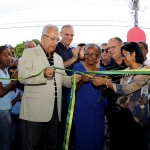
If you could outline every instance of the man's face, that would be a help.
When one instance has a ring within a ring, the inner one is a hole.
[[[46,35],[42,35],[41,44],[43,48],[44,48],[46,52],[50,54],[53,53],[56,48],[57,45],[59,41],[59,32],[58,31],[54,29],[50,29],[47,33]]]
[[[110,59],[111,57],[109,52],[107,48],[107,45],[102,45],[101,48],[102,52],[100,57],[101,57],[102,60],[106,61],[110,61]]]
[[[68,45],[69,47],[72,41],[73,41],[74,33],[74,29],[70,27],[65,27],[61,33],[60,31],[61,41],[63,44],[64,45],[68,47]]]
[[[117,58],[121,57],[121,48],[122,44],[121,46],[116,39],[110,39],[108,42],[108,49],[111,56],[115,61]]]
[[[142,52],[144,59],[145,61],[147,57],[148,56],[146,56],[148,52],[148,49],[147,51],[142,43],[138,43],[139,46]]]

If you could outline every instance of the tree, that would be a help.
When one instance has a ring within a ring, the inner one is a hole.
[[[33,40],[36,44],[37,45],[41,44],[39,43],[41,42],[37,39],[33,39],[32,42]]]
[[[25,41],[24,41],[21,43],[16,45],[15,49],[16,57],[19,58],[21,57],[23,52],[24,48]]]

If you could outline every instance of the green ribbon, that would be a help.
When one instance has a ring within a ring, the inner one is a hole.
[[[142,68],[144,69],[134,70],[110,70],[96,71],[87,71],[87,73],[92,74],[107,74],[105,75],[110,74],[137,74],[146,75],[150,74],[150,69]]]
[[[73,78],[74,76],[73,84],[71,89],[70,100],[68,108],[68,111],[66,123],[65,132],[63,144],[63,148],[61,149],[66,150],[68,150],[69,144],[70,133],[72,124],[74,110],[75,100],[76,83],[75,82],[76,74],[74,74]]]
[[[76,74],[104,74],[102,75],[106,74],[104,75],[113,74],[141,74],[145,75],[143,74],[147,75],[150,74],[150,69],[142,68],[144,69],[136,70],[110,70],[94,71],[84,71],[84,72],[69,70],[71,69],[66,69],[58,67],[52,66],[51,66],[44,68],[44,69],[37,73],[24,78],[10,78],[12,79],[8,78],[0,78],[0,80],[22,80],[38,76],[47,68],[52,68],[60,70],[66,70],[64,71],[74,72]]]

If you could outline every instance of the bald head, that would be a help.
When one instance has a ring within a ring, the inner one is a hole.
[[[25,44],[25,50],[27,48],[31,48],[36,47],[36,43],[33,41],[27,41]]]

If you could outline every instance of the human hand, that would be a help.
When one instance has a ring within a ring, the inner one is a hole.
[[[102,77],[99,76],[95,76],[95,77],[91,79],[91,81],[94,86],[98,86],[105,85],[105,81],[106,79]]]
[[[76,74],[76,76],[75,80],[76,84],[80,82],[82,78],[82,75]]]
[[[77,47],[72,49],[72,51],[73,57],[77,59],[79,54],[79,50],[80,52],[78,45]]]
[[[17,84],[18,82],[18,71],[17,68],[11,76],[12,79],[17,79],[15,80],[11,80],[12,83]]]
[[[79,56],[81,60],[84,59],[84,47],[86,46],[81,47],[83,48],[79,48]]]
[[[83,74],[82,77],[82,81],[84,82],[88,82],[94,77],[91,75],[87,74]]]
[[[44,76],[47,78],[48,77],[52,78],[54,75],[55,69],[53,68],[46,68],[44,71]]]

